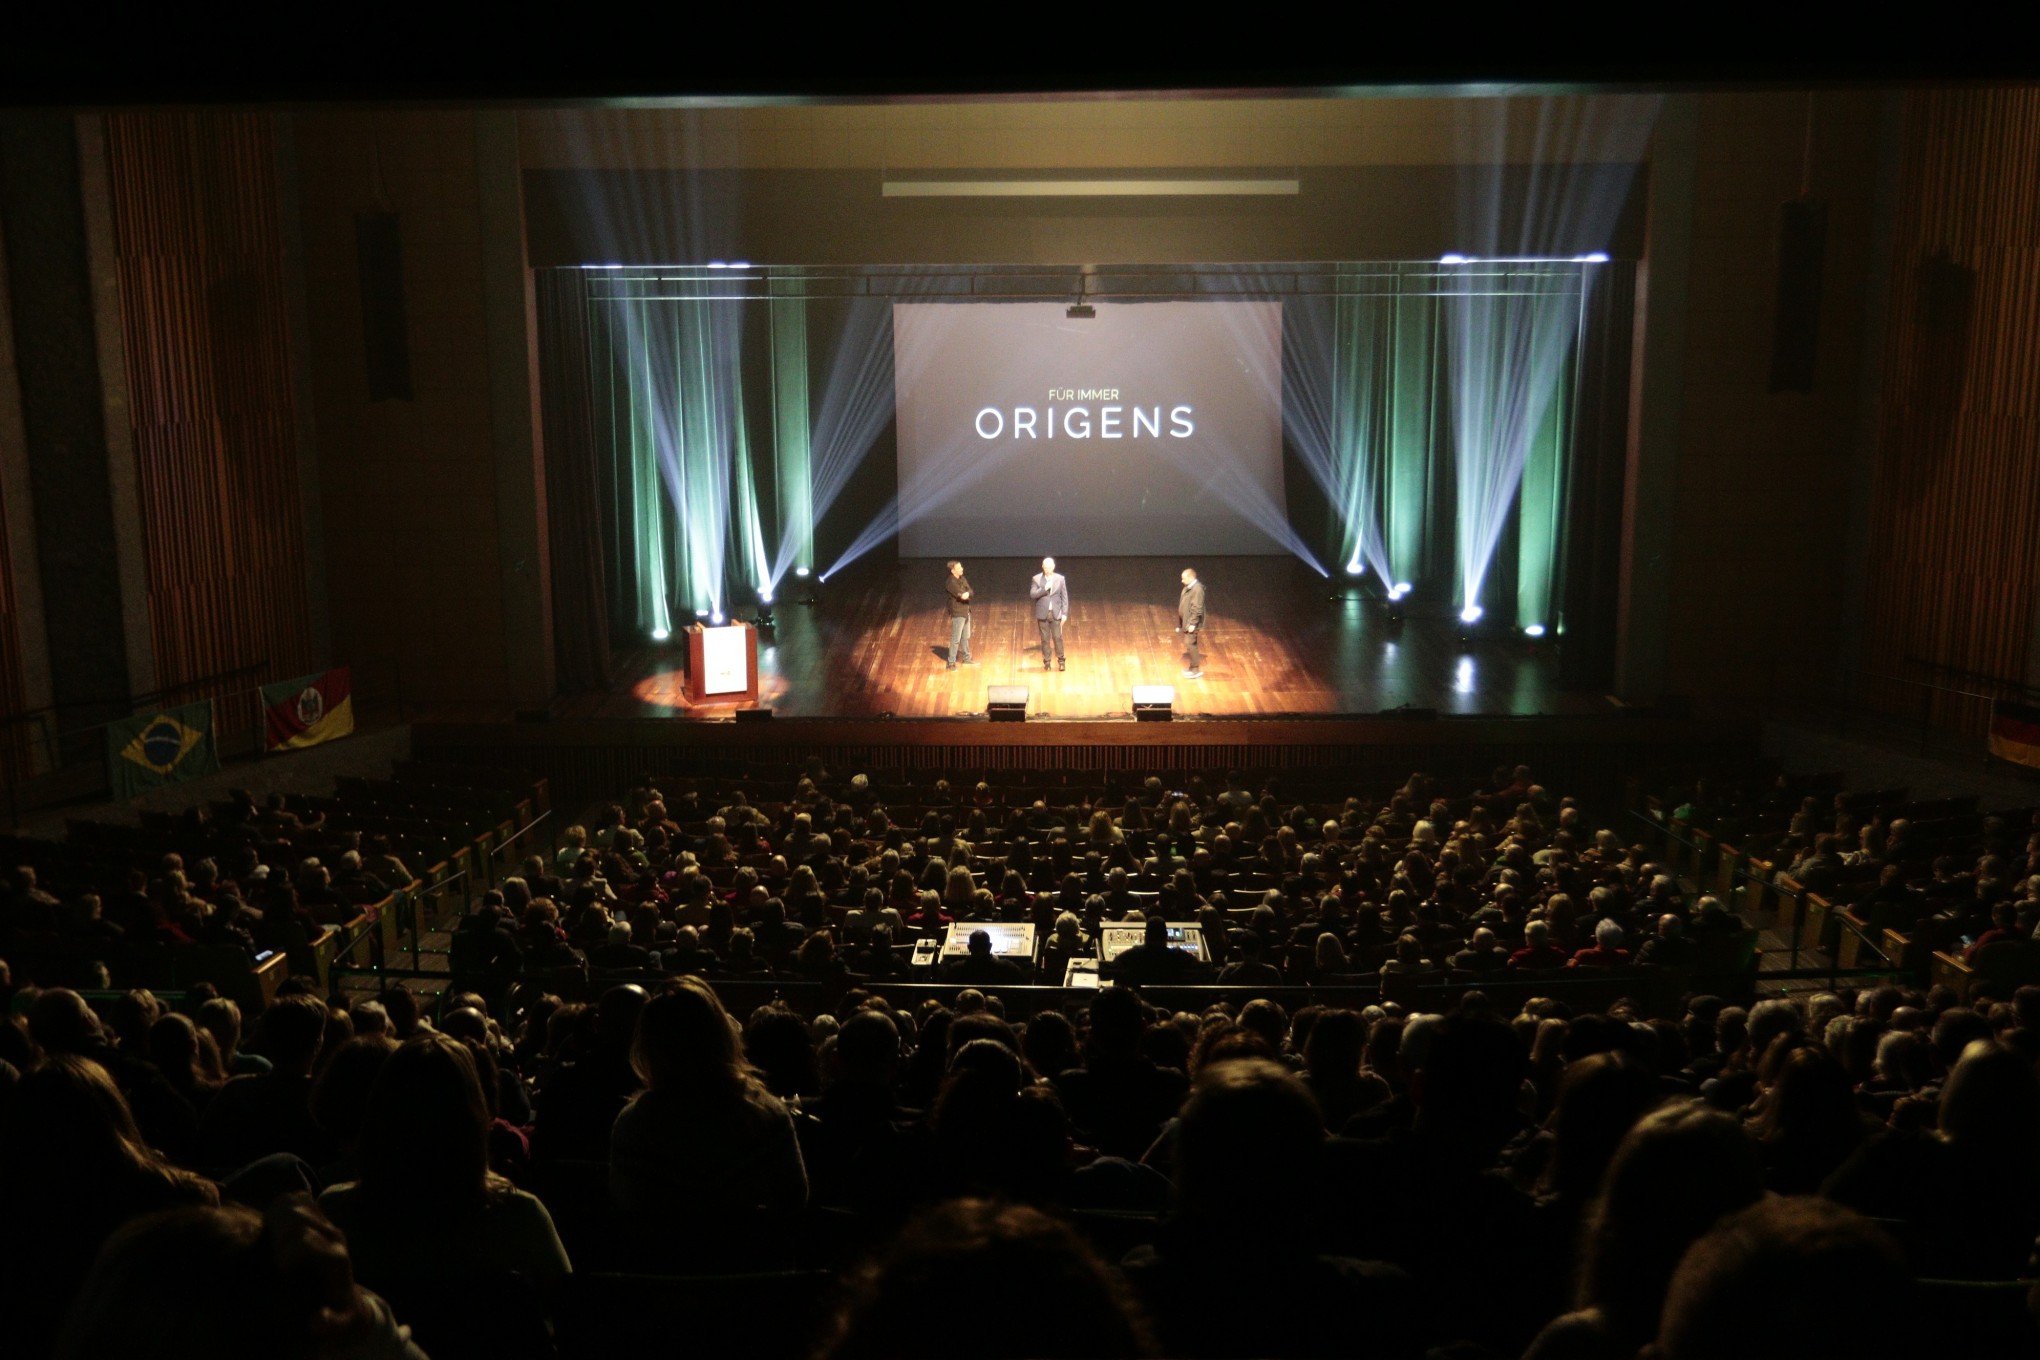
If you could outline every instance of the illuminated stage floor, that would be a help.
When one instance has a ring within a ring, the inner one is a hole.
[[[1027,587],[1035,561],[975,560],[966,565],[977,600],[972,650],[980,665],[945,669],[949,630],[940,562],[911,561],[854,566],[822,585],[818,604],[780,603],[775,631],[760,637],[761,704],[787,716],[930,718],[983,712],[988,684],[1022,684],[1030,690],[1030,717],[1085,719],[1128,715],[1135,684],[1172,684],[1177,715],[1368,714],[1408,706],[1456,715],[1603,714],[1610,706],[1600,693],[1561,690],[1557,651],[1505,634],[1462,644],[1451,619],[1417,616],[1392,626],[1376,598],[1331,601],[1329,584],[1293,559],[1268,557],[1189,560],[1150,558],[1058,559],[1071,590],[1067,672],[1044,672]],[[666,644],[619,655],[613,693],[562,702],[561,717],[729,716],[728,704],[689,709],[680,693],[684,647]],[[1197,565],[1210,593],[1203,680],[1183,680],[1182,638],[1174,632],[1179,571]]]

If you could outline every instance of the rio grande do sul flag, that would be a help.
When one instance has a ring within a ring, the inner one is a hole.
[[[2040,768],[2040,707],[2001,699],[1993,702],[1988,745],[1990,754],[2004,760],[2032,768]]]
[[[330,670],[262,687],[265,721],[266,749],[271,751],[307,747],[350,734],[354,731],[349,668],[337,667]]]
[[[219,770],[220,766],[213,738],[213,710],[210,700],[147,712],[107,725],[109,779],[116,798],[130,799],[149,789]]]

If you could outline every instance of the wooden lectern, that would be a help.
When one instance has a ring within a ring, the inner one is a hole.
[[[759,696],[757,630],[748,623],[736,622],[725,626],[707,627],[697,623],[687,628],[687,662],[683,693],[688,704],[755,704]]]

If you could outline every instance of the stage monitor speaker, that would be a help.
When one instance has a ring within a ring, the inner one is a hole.
[[[1132,690],[1132,711],[1137,722],[1172,721],[1174,690],[1171,685],[1135,685]]]
[[[369,401],[413,398],[399,216],[390,212],[365,212],[357,215],[358,280],[361,305],[364,357]]]
[[[1029,700],[1029,689],[1023,685],[989,685],[987,693],[987,718],[993,722],[1019,722],[1024,721]]]
[[[739,723],[770,721],[773,716],[773,710],[769,707],[754,707],[752,708],[739,708],[734,711],[734,719]]]
[[[1781,207],[1774,342],[1769,377],[1769,392],[1811,392],[1814,387],[1827,225],[1827,203],[1821,199],[1801,198],[1785,202]]]

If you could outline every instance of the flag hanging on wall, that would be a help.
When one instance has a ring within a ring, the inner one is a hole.
[[[330,670],[262,687],[267,749],[273,751],[313,746],[354,732],[349,667],[337,667]]]
[[[130,799],[147,790],[219,770],[220,765],[213,734],[213,707],[210,700],[176,707],[145,712],[107,725],[107,744],[110,781],[115,798]]]
[[[2000,699],[1993,702],[1988,747],[1990,754],[2004,760],[2040,770],[2040,707]]]

